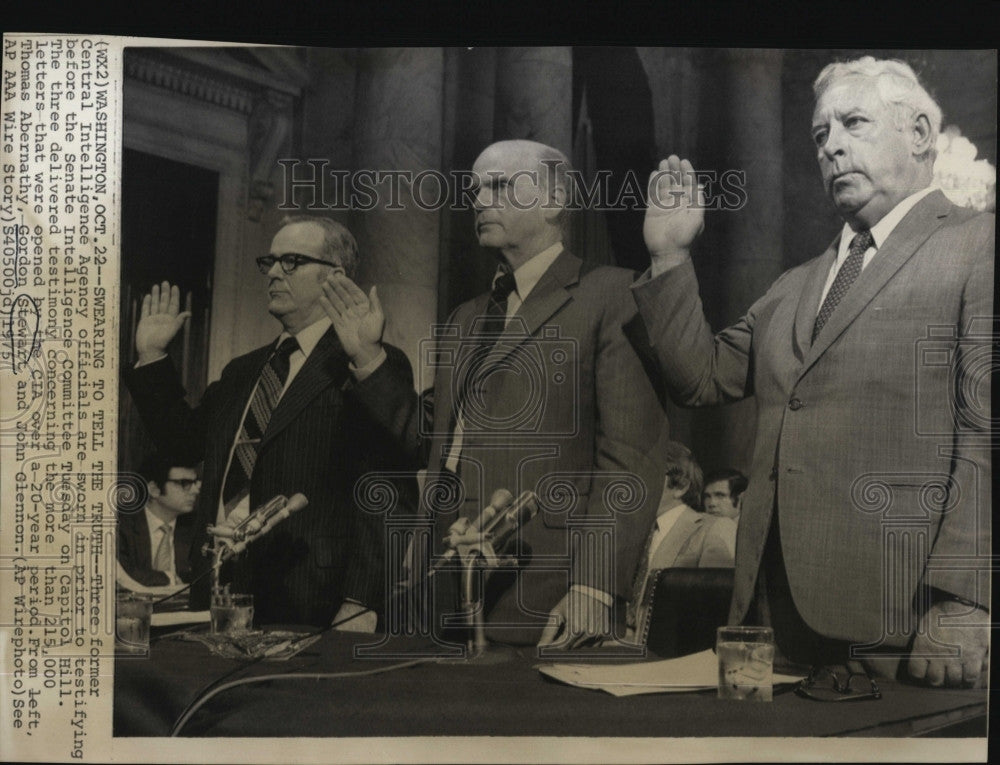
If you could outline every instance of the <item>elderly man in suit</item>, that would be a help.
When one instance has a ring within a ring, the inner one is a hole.
[[[282,330],[274,342],[231,361],[194,408],[184,401],[185,392],[165,350],[188,316],[179,310],[179,290],[164,282],[145,297],[136,333],[137,363],[125,379],[149,432],[162,450],[196,462],[204,459],[202,492],[196,511],[197,527],[203,531],[192,550],[192,566],[204,570],[208,561],[199,553],[207,524],[234,524],[277,495],[304,494],[310,503],[249,547],[232,572],[235,590],[254,594],[257,621],[321,625],[352,618],[343,628],[373,631],[383,591],[383,519],[356,507],[353,492],[358,477],[368,471],[391,468],[373,422],[343,388],[349,377],[348,358],[320,303],[321,285],[329,272],[354,274],[358,260],[357,244],[348,230],[333,220],[311,216],[289,216],[275,236],[268,254],[255,259],[267,287],[267,310],[280,322]],[[407,380],[410,367],[401,352],[388,346],[387,366]],[[207,601],[207,589],[192,591],[193,606]]]
[[[863,657],[871,669],[885,653],[913,678],[934,686],[980,682],[987,652],[990,522],[989,388],[976,361],[989,353],[994,241],[994,217],[954,206],[930,185],[941,112],[905,63],[867,58],[828,66],[817,78],[811,133],[826,192],[844,221],[844,229],[823,255],[783,274],[737,323],[713,337],[702,311],[689,250],[703,226],[703,189],[697,188],[690,162],[671,156],[652,174],[644,235],[653,260],[651,271],[632,290],[672,397],[686,406],[708,406],[755,396],[757,417],[752,469],[739,526],[731,622],[770,621],[780,650],[794,661],[820,663]]]
[[[475,228],[481,245],[496,251],[498,266],[491,291],[456,308],[445,327],[438,327],[433,397],[418,398],[408,383],[380,361],[383,318],[375,290],[368,297],[338,273],[324,287],[332,320],[359,371],[355,395],[408,447],[416,465],[427,466],[429,482],[458,478],[465,498],[459,507],[424,507],[435,519],[435,554],[454,523],[473,522],[495,489],[538,492],[542,511],[521,530],[516,577],[495,573],[486,588],[486,632],[491,641],[579,646],[611,633],[613,604],[626,601],[662,480],[655,444],[665,429],[655,392],[622,328],[636,313],[627,291],[634,274],[615,267],[589,267],[562,245],[569,191],[568,162],[561,152],[533,141],[513,140],[489,145],[476,160]],[[604,537],[593,526],[613,527],[613,537]],[[454,611],[447,602],[438,611]]]
[[[191,513],[195,506],[201,485],[196,469],[189,466],[175,465],[159,454],[153,454],[144,461],[139,472],[146,481],[149,499],[142,511],[119,514],[117,520],[117,558],[126,572],[139,583],[149,586],[175,585],[191,580],[189,556],[193,529],[189,518],[181,519]]]

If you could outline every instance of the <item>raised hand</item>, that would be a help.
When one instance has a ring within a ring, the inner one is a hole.
[[[658,265],[660,271],[676,266],[688,257],[691,245],[704,228],[704,192],[697,184],[693,168],[690,162],[673,155],[661,161],[657,170],[650,174],[648,189],[649,196],[643,229],[644,240],[654,263],[654,268]]]
[[[166,348],[190,316],[190,312],[180,312],[180,288],[165,281],[160,285],[153,285],[150,293],[143,297],[139,321],[136,329],[135,342],[139,363],[146,363],[157,359],[166,353]]]
[[[322,286],[323,294],[318,301],[330,318],[346,353],[356,367],[364,367],[381,353],[381,340],[385,324],[384,314],[374,286],[368,296],[343,273],[336,271],[329,276]]]

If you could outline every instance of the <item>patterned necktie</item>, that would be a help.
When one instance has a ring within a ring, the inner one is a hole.
[[[486,311],[486,318],[481,325],[481,330],[484,335],[481,343],[491,348],[497,338],[505,329],[509,295],[516,289],[516,281],[513,273],[502,268],[495,280]]]
[[[161,535],[153,561],[153,568],[158,571],[166,572],[170,571],[173,557],[171,540],[170,527],[165,522],[158,528]]]
[[[300,347],[293,336],[282,341],[262,370],[252,396],[250,406],[240,427],[232,460],[222,496],[226,515],[248,494],[250,477],[257,457],[261,439],[266,430],[273,411],[279,400],[289,373],[291,354]]]
[[[819,333],[861,272],[863,264],[864,254],[869,248],[874,246],[874,241],[870,230],[865,230],[855,235],[851,242],[849,249],[849,255],[842,265],[835,278],[816,318],[812,334],[812,343],[816,339]]]

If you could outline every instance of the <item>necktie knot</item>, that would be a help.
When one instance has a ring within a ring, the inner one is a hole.
[[[281,358],[287,362],[291,355],[300,347],[295,337],[287,337],[280,343],[274,353],[275,356]]]
[[[516,281],[512,272],[505,270],[501,270],[495,280],[491,296],[493,300],[500,304],[505,303],[512,292],[516,291]]]
[[[849,253],[852,255],[859,253],[863,255],[869,248],[874,247],[874,240],[870,230],[866,229],[854,235],[849,247]]]

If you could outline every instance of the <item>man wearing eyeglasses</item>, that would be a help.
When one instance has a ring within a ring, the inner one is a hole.
[[[189,555],[192,537],[192,524],[179,519],[190,514],[194,508],[201,486],[196,470],[189,466],[172,464],[162,456],[154,454],[145,460],[140,470],[147,487],[149,498],[144,508],[137,512],[119,514],[117,526],[118,560],[129,575],[139,583],[149,586],[173,585],[190,581]]]
[[[273,343],[232,360],[194,408],[184,401],[185,392],[165,350],[189,315],[179,310],[179,290],[166,283],[154,287],[144,299],[136,336],[138,362],[125,378],[147,428],[162,449],[197,462],[203,459],[203,489],[196,512],[198,530],[209,524],[235,525],[254,509],[278,495],[304,494],[310,503],[252,544],[232,570],[233,591],[253,593],[257,622],[324,626],[345,619],[343,629],[374,631],[383,590],[383,519],[357,509],[352,492],[357,479],[363,474],[388,467],[374,429],[361,407],[353,406],[344,387],[349,375],[348,359],[319,301],[322,283],[331,272],[354,275],[358,261],[357,243],[347,229],[332,220],[310,216],[289,216],[274,237],[269,254],[256,258],[255,265],[265,279],[268,311],[281,323],[282,331]],[[410,376],[410,366],[398,349],[388,348],[388,362]],[[207,602],[207,578],[192,589],[192,606]],[[204,531],[192,551],[192,565],[197,572],[208,565],[200,553]]]

